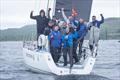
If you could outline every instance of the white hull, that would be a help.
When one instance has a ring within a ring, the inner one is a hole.
[[[33,70],[37,72],[42,71],[55,74],[58,75],[70,75],[68,74],[83,75],[90,74],[90,72],[91,72],[95,62],[95,58],[89,57],[86,59],[83,65],[74,64],[71,70],[69,67],[62,67],[58,66],[60,67],[56,66],[56,65],[53,60],[50,53],[48,52],[43,51],[37,52],[34,50],[34,51],[26,49],[28,48],[23,48],[23,52],[24,60],[25,64],[32,70]]]

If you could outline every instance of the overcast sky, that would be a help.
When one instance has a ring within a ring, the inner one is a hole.
[[[26,25],[35,23],[35,21],[30,19],[29,16],[31,10],[37,11],[35,10],[39,9],[37,8],[39,5],[40,4],[38,0],[0,0],[0,29],[14,28],[18,28],[23,26]],[[103,14],[105,18],[114,17],[120,17],[120,0],[93,0],[93,3],[91,12],[91,16],[94,15],[96,15],[98,19],[100,19],[99,14],[101,13]],[[45,0],[42,0],[42,4],[41,5],[43,9],[44,7],[44,5],[43,4]]]

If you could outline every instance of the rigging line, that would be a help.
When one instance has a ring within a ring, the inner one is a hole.
[[[54,7],[52,14],[52,18],[53,16],[54,15],[55,15],[56,4],[56,0],[54,0],[53,5],[53,9]]]
[[[46,13],[48,14],[49,4],[49,0],[47,2],[47,9]]]

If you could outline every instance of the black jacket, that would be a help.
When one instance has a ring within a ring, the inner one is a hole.
[[[49,26],[48,25],[49,19],[45,17],[47,16],[41,17],[40,15],[36,16],[32,16],[34,15],[31,13],[30,18],[35,19],[37,23],[37,34],[43,34],[44,32],[45,27]]]

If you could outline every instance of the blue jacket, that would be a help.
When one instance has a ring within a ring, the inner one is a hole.
[[[78,27],[78,38],[81,38],[79,37],[84,38],[85,35],[86,37],[87,32],[87,28],[85,24],[83,23],[81,23]]]
[[[62,38],[61,33],[58,31],[52,31],[49,35],[48,37],[50,42],[50,44],[51,46],[56,48],[61,47],[62,40],[61,42]]]
[[[77,26],[77,32],[78,38],[83,37],[85,36],[87,32],[87,28],[85,24],[83,23],[78,22],[80,21],[73,20],[75,26]]]
[[[77,41],[76,43],[78,36],[78,35],[77,31],[75,31],[71,34],[73,34],[73,46],[77,46]]]
[[[79,23],[77,31],[84,32],[86,32],[87,29],[85,24],[83,23]]]
[[[77,27],[75,23],[76,23],[76,22],[75,18],[71,19],[70,22],[71,26],[75,29]]]
[[[92,26],[96,26],[96,27],[100,28],[100,26],[103,22],[104,24],[104,18],[105,17],[101,16],[101,20],[99,22],[98,20],[92,21]]]
[[[66,48],[64,47],[69,47],[73,45],[73,37],[74,37],[72,33],[67,34],[65,33],[62,37],[63,47]],[[67,37],[67,38],[66,39],[66,37]]]
[[[77,31],[75,31],[71,34],[73,35],[73,39],[77,39],[78,35]]]

